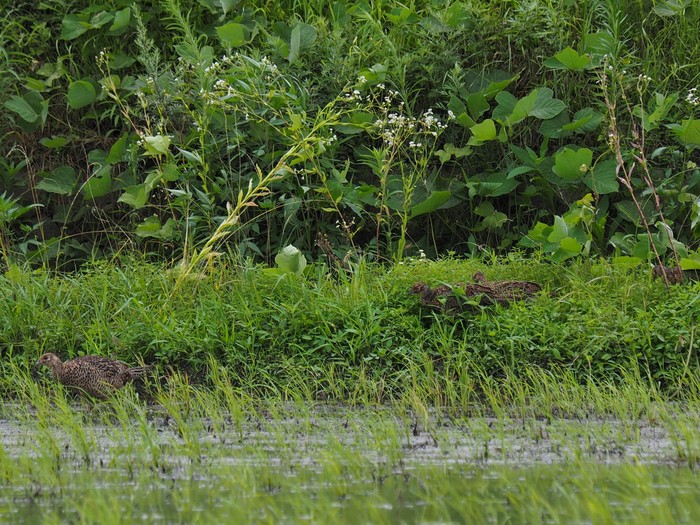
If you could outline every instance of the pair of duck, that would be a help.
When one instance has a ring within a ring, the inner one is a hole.
[[[442,285],[432,288],[422,282],[415,283],[409,293],[418,294],[422,305],[447,312],[461,310],[466,299],[482,305],[505,304],[529,299],[541,291],[542,287],[538,282],[512,280],[506,281],[488,281],[483,273],[479,271],[473,275],[474,283],[459,283],[453,286],[449,285]]]

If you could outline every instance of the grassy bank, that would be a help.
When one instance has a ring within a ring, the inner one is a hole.
[[[602,261],[563,266],[513,256],[508,259],[427,261],[415,260],[389,268],[358,264],[350,273],[332,274],[322,265],[307,268],[303,276],[271,274],[261,267],[232,264],[208,273],[183,276],[162,266],[129,260],[112,264],[98,264],[78,274],[63,276],[13,270],[0,278],[2,319],[0,338],[3,356],[2,390],[11,393],[9,365],[26,368],[45,352],[56,352],[63,358],[93,353],[111,356],[134,364],[141,359],[156,366],[162,382],[176,370],[197,384],[211,381],[213,363],[226,369],[233,385],[253,395],[262,396],[292,393],[309,399],[348,400],[359,398],[380,402],[419,389],[429,401],[457,403],[472,390],[482,391],[492,381],[516,384],[540,383],[541,378],[530,378],[532,370],[580,383],[621,383],[634,377],[670,395],[681,395],[695,387],[697,360],[695,339],[698,318],[697,283],[687,283],[666,288],[644,271],[625,272]],[[505,306],[475,307],[455,316],[425,310],[408,291],[415,280],[430,283],[469,281],[475,270],[483,270],[489,279],[526,279],[543,283],[544,291],[532,301]]]

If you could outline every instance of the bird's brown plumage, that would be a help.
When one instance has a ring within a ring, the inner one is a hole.
[[[35,366],[46,366],[50,368],[55,379],[67,387],[73,388],[97,398],[103,399],[124,386],[135,378],[141,376],[150,370],[152,366],[131,367],[123,362],[99,356],[91,355],[79,357],[63,362],[54,353],[46,353],[40,357]]]
[[[426,284],[422,282],[417,282],[411,288],[410,293],[420,295],[420,300],[422,305],[443,310],[453,310],[459,306],[457,299],[454,294],[453,287],[446,285],[440,285],[432,289]]]
[[[652,277],[657,278],[665,279],[670,284],[681,284],[684,280],[684,273],[680,267],[669,267],[661,265],[655,265],[652,270]]]
[[[473,275],[473,280],[481,286],[490,291],[484,293],[489,294],[495,301],[503,303],[528,299],[532,298],[536,294],[541,291],[542,287],[539,283],[528,281],[521,281],[517,280],[507,281],[488,281],[482,272],[478,271]]]
[[[542,288],[540,284],[529,281],[488,281],[482,272],[476,272],[473,277],[474,283],[458,283],[452,286],[448,285],[440,285],[431,289],[427,284],[420,282],[415,283],[410,290],[410,294],[418,294],[422,305],[440,310],[444,312],[454,312],[475,304],[486,305],[503,304],[532,298]]]

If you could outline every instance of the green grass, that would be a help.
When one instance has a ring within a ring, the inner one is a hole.
[[[650,389],[681,398],[698,387],[693,378],[696,367],[697,283],[688,283],[668,289],[645,272],[626,272],[601,261],[559,266],[514,256],[490,261],[448,259],[437,262],[415,260],[389,268],[360,264],[348,274],[330,275],[323,265],[308,268],[304,276],[270,276],[260,267],[229,263],[207,273],[189,275],[184,282],[163,266],[126,259],[114,264],[100,263],[70,276],[14,270],[0,277],[0,306],[3,312],[0,340],[5,358],[0,373],[0,389],[13,396],[9,365],[28,368],[43,352],[54,351],[64,358],[94,353],[116,357],[135,364],[141,360],[157,366],[159,380],[167,382],[171,367],[197,384],[210,382],[215,365],[223,365],[230,383],[255,397],[280,396],[368,403],[397,399],[418,388],[431,403],[459,406],[464,398],[481,394],[490,381],[515,385],[541,382],[523,372],[533,370],[583,384],[625,384],[632,376]],[[484,270],[490,279],[524,279],[542,282],[545,291],[531,302],[470,310],[454,317],[424,310],[407,290],[418,279],[432,284],[470,281],[476,269]]]

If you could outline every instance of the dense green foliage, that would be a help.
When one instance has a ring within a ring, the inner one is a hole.
[[[70,278],[10,271],[0,281],[0,342],[5,360],[26,367],[44,352],[54,351],[64,358],[84,353],[110,355],[135,363],[142,359],[163,369],[169,364],[198,381],[209,380],[211,359],[230,370],[233,383],[249,392],[300,390],[311,398],[348,399],[366,383],[374,385],[379,400],[434,382],[438,391],[457,392],[474,381],[474,375],[497,378],[538,367],[548,371],[568,371],[578,380],[619,381],[635,374],[670,392],[683,391],[697,366],[696,333],[699,308],[697,283],[667,288],[646,273],[627,273],[604,262],[565,267],[512,260],[505,264],[495,261],[490,265],[447,260],[438,264],[420,260],[397,265],[391,270],[360,266],[352,274],[329,278],[325,266],[308,266],[301,276],[291,273],[280,275],[258,267],[220,269],[205,275],[163,271],[162,267],[127,260],[123,266],[95,265]],[[545,291],[534,300],[508,306],[478,307],[455,316],[424,310],[409,289],[417,279],[431,283],[465,281],[477,269],[484,269],[490,279],[532,279],[544,283]]]
[[[700,80],[700,10],[696,2],[643,0],[465,1],[260,2],[207,0],[181,5],[177,0],[20,2],[4,4],[0,44],[0,247],[3,260],[27,260],[59,267],[116,252],[137,251],[157,258],[195,260],[206,249],[208,258],[223,250],[269,262],[283,246],[293,244],[315,259],[318,235],[326,235],[337,256],[402,259],[403,255],[478,252],[483,246],[540,248],[556,262],[594,252],[628,257],[620,262],[635,265],[653,258],[653,248],[687,268],[698,267],[697,243],[700,218],[700,125],[697,87]]]

